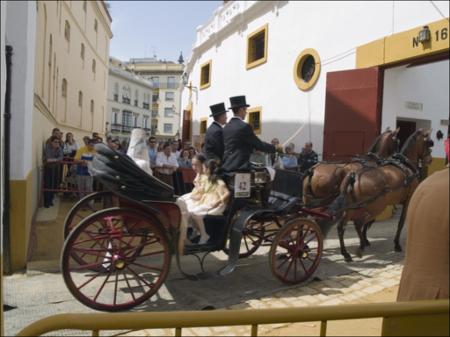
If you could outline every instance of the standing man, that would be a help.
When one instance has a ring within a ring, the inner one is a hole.
[[[223,128],[227,121],[227,110],[224,103],[221,103],[210,106],[211,113],[210,117],[213,117],[214,121],[207,130],[205,137],[205,142],[204,149],[207,160],[214,159],[218,161],[218,162],[222,162],[224,153]]]
[[[231,110],[232,109],[234,115],[228,124],[223,129],[224,144],[225,148],[222,168],[226,172],[231,172],[241,170],[251,170],[250,157],[253,151],[256,150],[269,153],[275,153],[276,150],[274,146],[268,143],[263,142],[255,135],[251,126],[243,121],[246,117],[248,104],[247,105],[245,96],[230,97]]]
[[[298,163],[301,171],[303,172],[307,170],[313,166],[318,162],[318,155],[312,149],[313,145],[311,142],[307,142],[301,152],[298,159]]]

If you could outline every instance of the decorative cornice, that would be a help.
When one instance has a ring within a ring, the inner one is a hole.
[[[42,99],[38,94],[34,93],[34,105],[48,120],[54,124],[57,124],[58,122],[56,118],[57,117],[53,115],[45,103]]]

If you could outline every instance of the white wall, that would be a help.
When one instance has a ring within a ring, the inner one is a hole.
[[[199,134],[199,118],[209,116],[209,105],[224,101],[229,107],[229,96],[245,94],[250,105],[255,106],[262,106],[262,133],[261,138],[267,141],[274,137],[278,137],[282,143],[289,138],[303,122],[308,124],[298,136],[293,139],[298,149],[306,140],[311,140],[317,152],[322,153],[326,76],[327,72],[355,68],[355,55],[354,51],[356,47],[395,32],[437,20],[441,18],[429,2],[396,2],[393,13],[392,1],[378,2],[319,2],[276,1],[272,2],[260,2],[239,16],[232,24],[218,32],[211,39],[200,45],[194,50],[186,70],[194,86],[199,87],[200,64],[212,59],[211,86],[198,92],[198,99],[193,93],[193,135]],[[305,48],[315,48],[321,57],[322,69],[318,82],[309,92],[303,92],[298,89],[293,78],[293,69],[296,58]],[[269,24],[268,39],[268,58],[267,63],[246,71],[245,66],[247,35],[267,23]],[[189,91],[184,89],[182,103],[183,108],[188,104]],[[448,13],[448,3],[438,3],[444,13]],[[391,21],[394,13],[394,30]],[[344,53],[343,58],[337,57]]]
[[[410,119],[417,122],[417,127],[432,128],[432,138],[436,144],[433,150],[433,156],[442,158],[445,157],[443,143],[442,139],[439,143],[435,137],[437,130],[442,130],[445,139],[447,132],[447,126],[441,125],[440,120],[449,120],[449,60],[445,60],[439,62],[407,68],[404,66],[385,70],[384,85],[382,123],[382,131],[387,127],[395,128],[397,118]],[[405,102],[413,102],[423,104],[423,110],[415,110],[406,107]]]
[[[0,152],[0,163],[1,161],[0,170],[0,191],[3,201],[4,183],[3,177],[4,175],[3,171],[4,159],[4,147],[5,143],[4,134],[4,125],[3,121],[4,111],[5,98],[6,82],[6,71],[5,48],[5,31],[6,21],[7,1],[0,1],[0,12],[1,16],[0,23],[0,42],[1,40],[0,49],[0,63],[1,74],[0,85]],[[3,238],[3,202],[0,202],[0,233]],[[0,256],[3,256],[3,240],[1,240],[0,245]],[[1,284],[0,290],[3,294],[3,284]],[[3,334],[3,327],[0,332]],[[2,318],[1,318],[3,323],[3,316]]]
[[[11,83],[12,84],[11,93],[11,160],[10,164],[11,176],[11,180],[18,180],[25,179],[32,169],[32,133],[34,80],[35,44],[36,18],[36,3],[31,1],[8,1],[7,6],[8,17],[6,19],[6,42],[13,47]]]

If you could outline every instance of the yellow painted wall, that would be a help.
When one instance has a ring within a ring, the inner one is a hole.
[[[423,26],[419,26],[409,30],[379,39],[358,47],[356,53],[356,68],[363,68],[394,63],[423,56],[431,55],[449,50],[449,23],[448,18],[437,21],[428,24],[431,34],[431,41],[427,43],[415,45],[413,41],[418,35]],[[437,30],[438,36],[435,35]]]
[[[445,162],[445,158],[433,158],[432,162],[428,168],[428,176],[435,172],[443,169],[446,167]]]
[[[10,181],[11,196],[10,219],[10,231],[11,263],[11,267],[12,271],[17,271],[26,268],[28,247],[30,235],[33,210],[32,203],[32,185],[33,187],[32,173],[30,172],[25,180],[14,180]]]

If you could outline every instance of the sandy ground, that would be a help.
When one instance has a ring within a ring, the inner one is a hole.
[[[381,318],[376,318],[374,319],[364,319],[340,321],[329,321],[327,327],[327,336],[380,336],[382,320]],[[308,323],[298,323],[289,325],[289,326],[273,330],[262,336],[319,336],[320,332],[320,322],[310,322]],[[396,299],[398,291],[398,285],[360,299],[354,302],[355,304],[360,303],[394,302]]]

